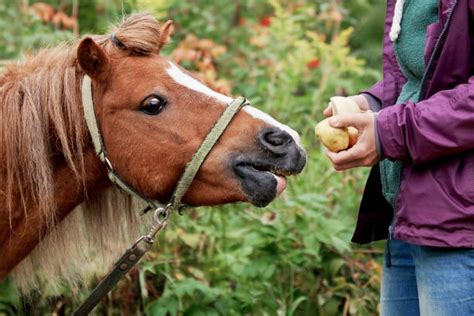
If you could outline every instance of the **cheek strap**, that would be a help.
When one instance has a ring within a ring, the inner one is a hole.
[[[193,156],[190,162],[187,164],[184,172],[179,180],[170,203],[175,204],[179,204],[192,183],[197,173],[207,157],[233,118],[240,110],[243,106],[250,105],[249,101],[243,97],[239,97],[230,102],[221,116],[210,131]]]
[[[134,189],[125,182],[115,171],[112,164],[108,158],[100,129],[95,112],[92,91],[92,82],[89,76],[85,74],[82,84],[82,102],[84,114],[86,122],[96,154],[105,166],[107,170],[108,177],[114,185],[123,191],[133,196],[136,196],[146,201],[149,206],[153,208],[157,208],[163,206],[159,201],[143,197]]]

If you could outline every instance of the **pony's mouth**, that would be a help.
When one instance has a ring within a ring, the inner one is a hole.
[[[250,202],[256,206],[263,207],[269,204],[272,200],[286,189],[287,185],[287,177],[295,174],[301,171],[294,168],[290,168],[275,164],[256,161],[236,162],[233,168],[236,175],[240,181],[243,190]]]

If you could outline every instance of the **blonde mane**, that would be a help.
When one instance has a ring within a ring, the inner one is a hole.
[[[84,75],[77,62],[76,53],[79,41],[40,51],[36,56],[28,57],[23,64],[9,65],[0,77],[0,114],[2,124],[0,128],[0,143],[5,149],[1,157],[5,172],[0,174],[0,178],[5,184],[5,190],[0,192],[0,199],[4,199],[11,224],[13,212],[23,212],[23,216],[28,217],[28,209],[34,204],[51,231],[25,260],[16,266],[11,276],[20,289],[25,292],[44,284],[43,280],[56,289],[63,281],[72,284],[77,284],[90,272],[103,273],[117,257],[139,234],[139,220],[136,215],[138,206],[127,196],[114,189],[93,200],[89,200],[74,210],[57,227],[55,216],[53,174],[53,159],[63,159],[74,173],[78,186],[83,185],[84,168],[83,151],[88,136],[82,112],[80,84]],[[141,55],[158,54],[160,46],[160,26],[153,16],[143,13],[131,16],[114,29],[115,38],[123,45],[121,52],[128,54]],[[108,53],[114,48],[109,35],[92,37]],[[21,200],[20,209],[12,207]]]

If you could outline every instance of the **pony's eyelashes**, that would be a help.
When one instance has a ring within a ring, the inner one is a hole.
[[[149,115],[156,115],[162,112],[162,110],[166,107],[167,103],[166,99],[160,96],[156,95],[153,95],[148,97],[142,102],[140,110],[146,114]]]

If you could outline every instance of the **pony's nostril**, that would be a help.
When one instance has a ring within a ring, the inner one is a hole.
[[[278,135],[270,134],[268,136],[267,134],[266,140],[268,143],[274,146],[279,146],[283,144],[284,142],[282,138],[277,136]]]
[[[285,131],[278,128],[270,128],[264,130],[259,136],[259,140],[262,145],[268,150],[276,154],[284,154],[288,150],[288,146],[293,142],[292,136]]]
[[[283,145],[287,143],[291,142],[291,138],[289,134],[283,131],[278,131],[280,132],[271,133],[267,134],[266,140],[272,145],[274,146],[278,146]]]

